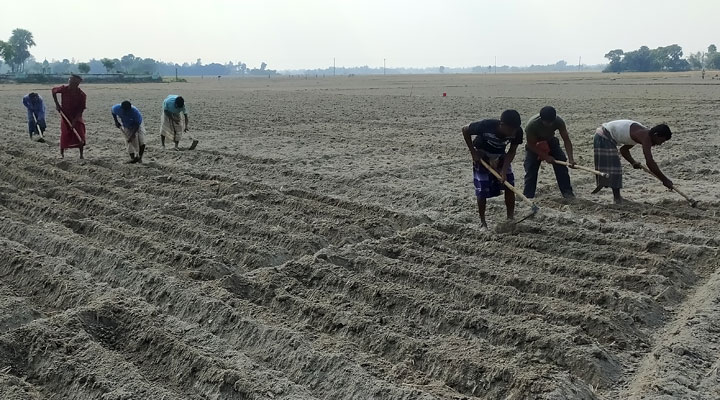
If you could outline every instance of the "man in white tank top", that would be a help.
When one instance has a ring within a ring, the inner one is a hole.
[[[594,138],[594,156],[596,169],[609,175],[607,178],[596,176],[597,186],[593,193],[597,193],[604,187],[613,188],[614,202],[620,204],[622,200],[620,193],[622,186],[622,167],[620,161],[620,154],[636,169],[642,168],[642,164],[634,159],[630,153],[630,149],[637,144],[642,145],[643,152],[647,166],[663,183],[666,187],[673,189],[673,182],[664,175],[653,158],[652,151],[653,146],[660,145],[671,138],[672,133],[669,127],[663,123],[650,129],[635,121],[629,120],[615,120],[603,124],[596,130]],[[617,145],[622,145],[618,152]]]

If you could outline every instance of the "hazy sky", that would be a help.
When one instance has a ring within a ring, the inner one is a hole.
[[[253,68],[264,60],[273,69],[315,68],[330,66],[334,56],[338,66],[381,66],[385,57],[389,66],[471,66],[492,64],[496,55],[498,65],[548,64],[563,59],[575,65],[581,55],[584,64],[604,63],[603,54],[614,48],[635,49],[642,45],[653,47],[678,43],[687,53],[705,49],[710,42],[720,44],[720,31],[716,23],[720,10],[720,0],[456,0],[377,0],[355,1],[329,0],[177,0],[171,1],[139,0],[38,0],[21,2],[13,0],[11,6],[5,5],[0,16],[0,39],[6,40],[14,28],[24,28],[33,32],[37,46],[30,50],[37,59],[63,59],[118,58],[127,53],[140,57],[181,63],[201,58],[203,63],[241,60]]]

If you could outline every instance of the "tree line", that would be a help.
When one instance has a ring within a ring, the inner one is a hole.
[[[203,64],[199,58],[193,63],[186,62],[182,64],[158,61],[151,58],[143,58],[130,54],[117,58],[92,59],[87,62],[78,62],[74,59],[36,61],[30,52],[30,48],[36,45],[32,32],[18,28],[13,30],[8,41],[0,41],[0,56],[6,65],[4,69],[14,73],[65,74],[70,73],[115,73],[171,76],[175,74],[185,76],[247,75],[254,76],[277,75],[278,71],[269,69],[264,61],[258,68],[250,68],[242,61],[235,62]],[[685,71],[693,69],[720,69],[720,54],[714,44],[710,45],[705,52],[693,53],[684,59],[682,47],[676,44],[652,49],[645,45],[634,51],[625,52],[621,49],[612,50],[604,55],[609,61],[603,72],[634,72]],[[297,70],[283,71],[288,74],[301,75],[326,75],[427,73],[482,73],[505,72],[553,72],[602,69],[601,65],[595,66],[571,65],[561,60],[554,64],[542,65],[532,65],[528,67],[498,66],[478,66],[466,68],[435,67],[423,68],[373,68],[368,66],[345,68],[330,67],[308,70]],[[0,72],[4,67],[0,61]]]
[[[709,45],[707,53],[699,52],[692,54],[684,59],[682,47],[676,44],[667,46],[659,47],[655,49],[651,49],[646,46],[642,46],[638,49],[633,51],[625,52],[621,49],[610,50],[604,57],[608,59],[609,63],[603,72],[648,72],[671,71],[673,72],[707,68],[720,69],[720,56],[715,45]]]
[[[214,63],[203,64],[199,58],[192,64],[187,62],[180,64],[158,61],[151,58],[143,58],[130,54],[117,58],[92,59],[87,62],[79,62],[67,59],[37,62],[30,52],[30,48],[36,45],[32,33],[27,30],[18,28],[13,30],[8,41],[0,41],[0,56],[11,73],[65,74],[72,73],[111,73],[157,75],[169,76],[177,74],[185,76],[218,75],[255,75],[259,76],[276,75],[278,71],[267,68],[267,63],[263,62],[256,68],[250,68],[242,61],[234,62],[230,61],[225,64]],[[2,69],[2,62],[0,62],[0,69]]]
[[[67,74],[71,73],[92,74],[133,74],[171,76],[177,74],[183,76],[215,76],[220,75],[259,76],[276,75],[278,71],[267,68],[267,64],[263,63],[257,68],[249,68],[245,63],[239,62],[235,63],[231,61],[225,64],[214,63],[203,64],[199,58],[195,63],[188,63],[178,64],[158,61],[151,58],[145,58],[137,57],[132,54],[128,54],[119,58],[112,58],[92,59],[86,62],[79,62],[73,59],[54,60],[38,62],[31,55],[24,63],[22,69],[11,70],[11,72],[19,72],[43,74]]]

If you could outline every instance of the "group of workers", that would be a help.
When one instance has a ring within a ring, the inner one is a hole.
[[[482,228],[486,226],[486,199],[499,196],[503,190],[508,219],[514,218],[515,192],[506,189],[505,181],[514,186],[515,180],[511,165],[520,144],[526,139],[524,167],[525,171],[523,195],[531,199],[535,197],[539,170],[543,161],[552,165],[561,195],[565,198],[575,198],[568,169],[576,166],[571,142],[566,123],[550,105],[541,109],[539,114],[532,117],[523,131],[520,114],[515,110],[505,110],[498,119],[487,119],[471,123],[461,129],[473,161],[473,178]],[[594,194],[607,187],[612,189],[615,203],[621,203],[622,173],[620,154],[636,169],[645,167],[631,156],[630,148],[641,144],[647,168],[669,188],[673,189],[673,183],[662,172],[653,158],[652,147],[660,145],[671,138],[672,132],[666,124],[660,124],[650,129],[638,122],[630,120],[617,120],[605,123],[596,129],[593,142],[595,167],[599,173]],[[72,74],[67,84],[52,88],[52,96],[61,118],[60,150],[62,158],[66,149],[78,148],[82,160],[86,131],[82,116],[86,106],[86,94],[79,88],[82,78]],[[145,148],[145,129],[141,112],[127,100],[110,107],[115,126],[121,129],[128,146],[129,163],[141,163]],[[170,94],[163,102],[163,111],[160,132],[161,144],[164,149],[166,137],[175,144],[173,150],[180,150],[179,143],[183,133],[188,132],[188,116],[183,97]],[[28,126],[31,139],[42,141],[45,128],[45,106],[41,97],[36,93],[31,93],[22,98],[28,114]],[[198,140],[190,134],[192,141],[190,151],[196,148]],[[562,138],[562,148],[555,132]]]
[[[471,123],[461,129],[473,161],[473,178],[481,226],[486,228],[486,199],[498,196],[503,190],[508,219],[514,218],[515,192],[506,189],[505,182],[514,185],[515,181],[511,165],[520,144],[526,139],[524,167],[525,171],[523,195],[530,199],[535,198],[538,173],[542,162],[551,163],[562,197],[571,199],[575,197],[571,183],[568,168],[576,168],[573,148],[565,122],[550,105],[541,109],[539,114],[532,117],[523,131],[520,114],[515,110],[505,110],[498,119],[487,119]],[[630,149],[636,145],[641,145],[647,167],[668,189],[673,189],[673,182],[664,175],[653,158],[652,149],[670,139],[673,133],[666,124],[657,125],[650,129],[638,122],[630,120],[617,120],[605,123],[596,129],[593,140],[595,169],[601,173],[596,176],[596,187],[592,193],[597,193],[607,187],[612,189],[615,203],[621,203],[622,173],[620,154],[637,170],[645,167],[631,156]],[[561,147],[556,132],[560,135],[566,152]]]
[[[67,84],[52,88],[51,92],[57,110],[61,116],[60,153],[63,158],[66,149],[78,148],[80,153],[80,159],[84,159],[84,149],[86,142],[86,129],[82,114],[86,108],[86,95],[79,86],[83,79],[78,75],[71,75]],[[141,163],[145,148],[145,129],[141,112],[127,100],[111,107],[111,113],[115,124],[122,132],[127,143],[130,159],[129,163]],[[179,143],[183,134],[188,132],[188,117],[184,97],[177,95],[168,95],[163,102],[163,111],[160,132],[161,144],[164,149],[166,137],[175,144],[173,150],[180,150]],[[31,140],[43,142],[46,126],[45,115],[46,109],[43,99],[34,91],[23,97],[23,105],[27,108],[28,128]],[[189,133],[192,142],[189,150],[194,150],[199,142]]]

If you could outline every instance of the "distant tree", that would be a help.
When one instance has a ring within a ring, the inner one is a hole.
[[[113,69],[114,69],[116,64],[115,60],[113,60],[108,58],[104,58],[100,60],[107,73],[111,73]]]
[[[45,74],[50,72],[50,65],[46,58],[42,64],[42,73]]]
[[[0,55],[8,66],[10,67],[12,72],[16,71],[15,70],[14,62],[15,58],[15,53],[13,48],[10,44],[6,42],[0,41]]]
[[[705,65],[708,68],[716,69],[720,69],[720,53],[718,53],[717,48],[715,44],[708,45],[708,51],[706,56]]]
[[[444,66],[440,66],[439,69],[439,73],[441,73],[441,74],[445,72],[445,68]]]
[[[714,53],[709,53],[707,54],[706,63],[705,63],[707,68],[716,69],[720,69],[720,53],[716,52]]]
[[[124,72],[128,73],[133,65],[134,61],[135,63],[136,57],[132,54],[128,54],[120,58],[118,65],[122,68]]]
[[[705,53],[701,52],[697,52],[688,56],[688,61],[692,68],[698,70],[699,70],[705,67]]]
[[[688,60],[683,59],[683,52],[681,47],[676,44],[666,46],[664,47],[659,47],[651,51],[651,55],[656,66],[660,70],[677,72],[678,71],[684,71],[689,70],[691,66]]]
[[[57,74],[65,74],[70,72],[71,65],[70,60],[66,59],[64,59],[60,62],[54,62],[52,68],[53,72]]]
[[[604,57],[608,59],[610,62],[604,72],[621,72],[623,69],[622,60],[623,62],[624,51],[621,49],[615,49],[607,53]]]
[[[88,63],[84,63],[84,62],[78,64],[78,71],[81,73],[85,74],[89,73],[90,69],[90,64]]]
[[[626,70],[638,72],[647,72],[661,69],[660,66],[650,49],[646,46],[642,46],[637,50],[625,53],[624,64]]]
[[[262,62],[260,67],[260,71],[265,71],[267,66],[267,63],[263,62]]]
[[[18,28],[13,30],[10,38],[5,45],[11,47],[12,61],[7,63],[11,65],[11,67],[13,72],[20,72],[24,71],[24,67],[25,61],[29,59],[31,55],[29,51],[29,48],[36,45],[34,41],[32,33],[27,30]]]
[[[613,72],[630,71],[639,72],[662,71],[686,71],[696,67],[702,68],[702,54],[692,55],[687,59],[683,58],[683,52],[682,47],[676,44],[673,44],[668,46],[660,47],[651,50],[647,46],[643,46],[636,50],[628,52],[624,52],[620,49],[610,51],[605,56],[610,62],[603,72]]]

